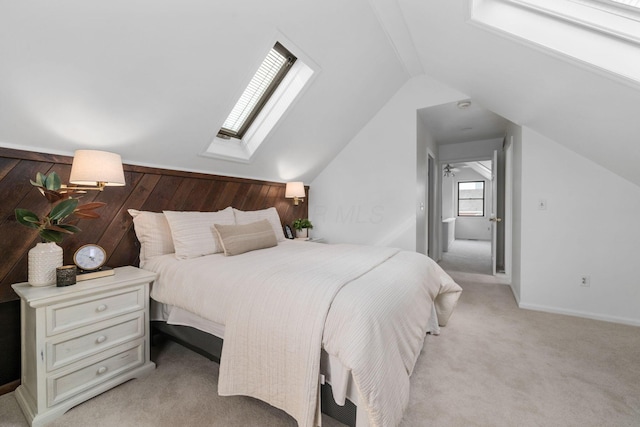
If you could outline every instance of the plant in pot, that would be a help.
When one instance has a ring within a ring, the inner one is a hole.
[[[79,199],[71,196],[75,193],[72,189],[63,189],[61,181],[56,172],[51,172],[48,176],[41,173],[37,174],[35,181],[30,180],[31,184],[39,190],[41,194],[45,196],[52,206],[48,214],[41,217],[29,210],[19,208],[15,209],[16,220],[21,224],[37,230],[42,241],[29,251],[28,264],[28,281],[33,286],[47,286],[56,283],[56,268],[63,265],[63,249],[57,245],[67,236],[81,231],[75,224],[81,218],[91,219],[100,218],[94,210],[106,204],[102,202],[95,202],[79,205]]]
[[[299,218],[293,221],[293,227],[296,231],[296,238],[308,238],[308,230],[313,228],[312,222],[308,219],[301,219]]]

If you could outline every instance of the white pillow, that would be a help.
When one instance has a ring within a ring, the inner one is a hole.
[[[259,221],[265,219],[267,219],[273,228],[278,242],[285,240],[283,229],[279,215],[275,207],[272,207],[267,209],[252,211],[242,211],[234,208],[233,210],[235,217],[236,224],[247,224]]]
[[[212,228],[214,224],[231,225],[235,225],[235,218],[232,208],[229,207],[223,210],[215,212],[173,211],[164,211],[167,220],[170,228],[175,248],[175,254],[178,259],[188,259],[215,253],[222,252],[223,249],[216,234]]]
[[[164,214],[160,213],[145,211],[141,211],[133,209],[128,209],[128,213],[133,217],[134,229],[137,237],[141,245],[140,250],[140,262],[153,257],[168,254],[175,252],[171,231],[168,223]]]

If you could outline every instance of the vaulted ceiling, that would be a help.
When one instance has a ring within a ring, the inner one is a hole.
[[[139,0],[112,0],[99,2],[60,0],[54,2],[0,1],[0,145],[71,155],[76,148],[104,149],[120,153],[126,162],[227,175],[276,180],[300,179],[309,182],[408,79],[408,72],[403,68],[367,0],[340,1],[261,0],[216,1],[194,0],[165,0],[154,2]],[[316,78],[256,153],[249,165],[198,156],[207,148],[236,101],[276,38],[285,37],[320,67]]]
[[[517,124],[527,126],[640,185],[640,172],[635,162],[640,156],[639,86],[614,78],[605,72],[480,28],[469,21],[469,0],[326,0],[321,2],[293,0],[215,2],[200,0],[175,1],[114,0],[103,2],[60,0],[54,2],[0,1],[0,145],[69,155],[77,148],[95,148],[118,152],[130,163],[273,180],[303,180],[309,183],[408,79],[423,72],[468,95],[473,102]],[[319,66],[319,74],[247,164],[201,157],[274,39],[285,37]]]
[[[470,21],[470,0],[429,1],[413,0],[397,0],[396,4],[410,33],[415,53],[425,73],[465,93],[489,110],[519,125],[529,127],[639,185],[640,171],[636,163],[640,156],[640,122],[637,118],[640,104],[640,84],[622,79],[606,71],[558,54],[542,47],[481,28]],[[410,49],[398,49],[409,56]],[[399,44],[406,40],[400,38],[395,42]],[[640,59],[640,46],[637,50]]]

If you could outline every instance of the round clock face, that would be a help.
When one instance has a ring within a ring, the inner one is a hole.
[[[74,262],[79,269],[86,270],[95,270],[103,266],[106,260],[106,251],[101,247],[94,244],[88,244],[79,248],[74,255]]]

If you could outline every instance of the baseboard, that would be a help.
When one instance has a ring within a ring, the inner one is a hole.
[[[621,317],[604,315],[595,313],[583,312],[581,311],[564,309],[556,307],[545,306],[534,304],[522,303],[518,303],[519,308],[531,310],[571,316],[603,321],[634,326],[640,326],[640,319],[633,319]]]
[[[0,385],[0,396],[14,391],[21,383],[19,379],[3,385]]]
[[[512,294],[513,295],[517,305],[519,306],[517,307],[523,308],[520,302],[520,300],[519,296],[516,291],[514,287],[513,288],[513,283],[511,283],[508,285],[511,290]]]

